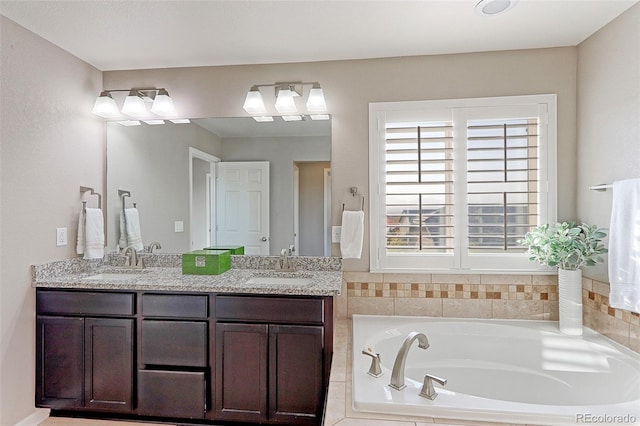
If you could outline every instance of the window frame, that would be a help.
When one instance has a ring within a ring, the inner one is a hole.
[[[369,103],[369,160],[370,226],[370,272],[441,272],[460,273],[549,272],[548,268],[529,260],[525,253],[491,253],[473,254],[468,252],[467,178],[466,135],[467,119],[474,119],[489,111],[507,111],[511,114],[524,108],[537,108],[540,124],[540,157],[539,161],[540,177],[540,224],[556,222],[557,211],[557,95],[552,94],[414,101]],[[445,120],[453,122],[454,134],[454,254],[393,253],[389,255],[386,251],[385,162],[385,123],[393,120],[410,121],[430,121]]]

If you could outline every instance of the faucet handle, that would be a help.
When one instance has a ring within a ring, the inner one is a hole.
[[[436,398],[438,394],[435,390],[433,386],[433,381],[437,382],[443,386],[447,384],[447,379],[440,378],[429,374],[425,374],[424,380],[422,388],[420,392],[419,396],[432,400]]]
[[[372,352],[371,348],[368,348],[368,350],[362,350],[362,354],[370,356],[372,360],[369,371],[366,373],[376,378],[382,376],[383,374],[380,364],[380,355]]]

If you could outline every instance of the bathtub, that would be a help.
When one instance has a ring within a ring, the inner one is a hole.
[[[520,320],[479,320],[417,317],[353,315],[353,407],[356,411],[467,420],[549,425],[604,424],[637,424],[640,420],[640,355],[586,328],[582,337],[559,334],[557,322]],[[397,352],[408,333],[413,331],[423,332],[431,345],[426,351],[419,348],[415,341],[408,354],[405,372],[405,390],[397,391],[388,386]],[[433,401],[418,396],[426,373],[447,379],[445,387],[434,383],[438,395]],[[376,378],[367,374],[372,358],[361,354],[367,347],[380,354],[383,376]]]

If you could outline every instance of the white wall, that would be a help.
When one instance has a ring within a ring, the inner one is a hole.
[[[577,219],[603,227],[609,227],[611,211],[612,191],[600,192],[588,190],[588,186],[631,178],[640,178],[640,4],[637,4],[578,46],[578,117]],[[608,282],[607,263],[585,270],[585,275],[600,281]]]
[[[1,196],[0,203],[0,267],[0,425],[11,425],[34,413],[35,292],[31,286],[30,265],[54,260],[74,257],[78,214],[80,206],[80,185],[89,186],[105,194],[105,131],[103,121],[90,114],[94,101],[102,86],[103,73],[0,15],[1,54],[0,167]],[[55,247],[56,227],[68,227],[69,244],[65,247]]]
[[[244,66],[203,67],[104,72],[105,88],[154,86],[168,88],[179,111],[191,118],[247,116],[242,107],[246,93],[253,84],[271,83],[279,81],[319,81],[324,90],[328,107],[332,116],[332,224],[339,224],[341,200],[350,199],[349,188],[355,186],[369,199],[368,178],[368,102],[518,95],[556,93],[558,97],[558,157],[564,163],[559,173],[559,218],[575,217],[576,145],[576,77],[577,49],[573,47],[561,48],[363,60]],[[344,260],[344,271],[369,270],[369,240],[365,234],[362,260]]]

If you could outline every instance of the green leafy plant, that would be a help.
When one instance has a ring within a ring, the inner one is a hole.
[[[605,260],[600,255],[608,252],[601,240],[606,237],[606,229],[590,226],[584,223],[578,225],[574,222],[562,222],[551,226],[547,224],[535,228],[526,234],[523,240],[518,240],[520,244],[528,247],[527,254],[531,255],[530,259],[551,267],[557,267],[567,270],[576,270],[584,266],[592,266]]]

